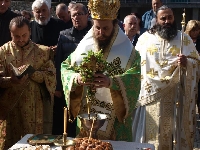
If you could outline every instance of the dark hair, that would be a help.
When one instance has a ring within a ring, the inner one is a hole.
[[[73,3],[73,5],[71,5],[70,11],[74,9],[76,9],[80,7],[81,7],[84,13],[87,14],[88,14],[88,11],[86,6],[81,3]]]
[[[158,11],[163,10],[167,10],[168,9],[173,10],[171,8],[166,5],[163,5],[157,9],[156,14],[156,19],[157,17]],[[156,32],[156,26],[155,25],[147,31],[150,33],[153,34]]]
[[[156,14],[156,18],[157,16],[158,11],[163,10],[167,10],[168,9],[173,10],[171,8],[166,5],[163,5],[157,9]]]
[[[114,19],[113,21],[113,25],[119,24],[118,23],[118,19]]]
[[[142,18],[140,14],[136,12],[134,13],[129,14],[131,15],[135,15],[139,20],[140,18],[140,22],[139,25],[142,29],[143,25]]]
[[[19,28],[23,27],[25,25],[29,26],[27,27],[30,28],[30,25],[29,20],[28,20],[23,16],[19,16],[14,18],[10,21],[9,27],[10,31],[13,25],[14,25]]]
[[[29,16],[31,20],[32,16],[30,12],[25,10],[22,10],[21,13],[22,16],[26,15],[30,15]]]

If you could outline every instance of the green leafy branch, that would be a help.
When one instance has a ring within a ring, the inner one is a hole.
[[[88,82],[92,83],[94,81],[94,77],[95,73],[102,73],[106,71],[108,67],[108,63],[105,59],[104,61],[102,50],[98,51],[99,52],[94,52],[91,50],[86,53],[88,54],[84,53],[80,55],[85,55],[85,57],[83,57],[83,60],[79,66],[75,66],[75,72],[76,72],[80,73],[83,82]],[[95,95],[96,91],[96,89],[95,91],[92,85],[87,87],[87,95],[89,99],[93,99]]]
[[[75,71],[81,74],[82,78],[82,81],[85,82],[93,82],[94,76],[94,74],[100,72],[102,73],[106,71],[107,70],[108,62],[103,59],[103,55],[102,50],[98,51],[99,52],[94,52],[92,50],[88,51],[88,54],[84,53],[80,55],[85,55],[85,57],[83,57],[83,60],[80,65],[75,67]]]

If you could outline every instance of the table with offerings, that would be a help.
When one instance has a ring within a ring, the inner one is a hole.
[[[147,143],[139,143],[133,142],[117,141],[113,141],[110,140],[106,141],[111,143],[114,150],[141,150],[145,149],[150,150],[155,150],[154,145]],[[11,150],[22,150],[26,148],[30,147],[32,146],[28,143],[28,139],[34,135],[32,134],[28,134],[26,135],[20,140],[10,148],[8,149]],[[54,146],[56,145],[52,146],[48,148],[45,149],[47,150],[61,150],[63,149],[59,146]],[[66,139],[71,140],[73,139],[69,137]]]

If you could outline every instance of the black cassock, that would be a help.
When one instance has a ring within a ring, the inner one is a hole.
[[[31,38],[34,43],[39,44],[47,46],[53,46],[57,45],[58,39],[60,32],[61,31],[65,29],[69,28],[73,25],[70,23],[68,24],[61,20],[53,18],[50,18],[50,21],[46,24],[48,25],[40,25],[35,21],[31,21]]]

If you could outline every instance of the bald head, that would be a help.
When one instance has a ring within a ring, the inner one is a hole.
[[[57,5],[56,8],[56,15],[57,17],[65,22],[68,22],[70,19],[70,14],[68,10],[68,6],[67,6],[63,3],[61,3]]]
[[[56,12],[61,10],[66,11],[64,10],[68,10],[68,7],[63,3],[61,3],[57,5],[56,8]]]
[[[162,1],[160,0],[152,0],[152,8],[155,13],[158,9],[158,8],[162,6]]]

